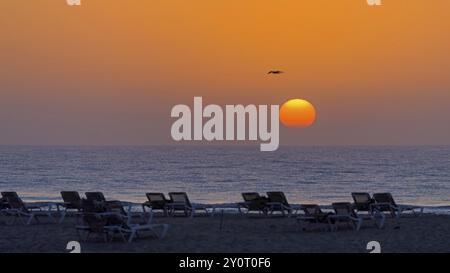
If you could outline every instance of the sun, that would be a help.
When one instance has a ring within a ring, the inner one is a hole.
[[[311,125],[315,122],[316,116],[316,111],[313,105],[309,102],[305,100],[301,99],[291,99],[286,102],[281,106],[280,111],[280,122],[287,127],[296,127],[305,128]]]

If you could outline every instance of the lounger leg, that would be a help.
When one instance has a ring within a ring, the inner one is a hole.
[[[169,227],[169,225],[165,224],[159,224],[155,225],[152,225],[150,228],[151,232],[153,233],[155,237],[159,239],[163,239],[166,235]],[[155,230],[160,227],[162,228],[161,233],[159,233]]]
[[[65,219],[66,215],[66,211],[62,211],[61,214],[60,221],[59,219],[59,224],[62,224]]]
[[[363,221],[362,218],[358,218],[356,221],[356,230],[359,231],[361,227]]]
[[[33,214],[31,214],[28,219],[26,223],[26,225],[30,225],[32,221],[35,217]]]
[[[88,241],[90,237],[91,233],[91,231],[87,231],[86,238],[85,236],[85,241]]]
[[[381,216],[380,221],[379,229],[380,228],[381,230],[384,226],[385,222],[385,217],[382,213],[380,216]]]
[[[153,220],[153,212],[151,209],[150,212],[148,214],[148,218],[146,222],[146,224],[150,224]],[[142,216],[145,217],[145,215]]]
[[[53,222],[55,223],[59,223],[58,222],[54,216],[49,212],[50,213],[47,213],[48,218]]]
[[[166,223],[164,226],[163,224],[163,230],[159,238],[159,239],[163,239],[166,235],[169,227]]]
[[[18,216],[16,215],[12,215],[12,221],[8,224],[10,225],[14,225],[16,223],[17,219]]]
[[[134,229],[132,229],[130,236],[128,240],[128,243],[131,243],[134,238],[136,234],[136,230]]]
[[[335,225],[332,223],[330,218],[328,217],[327,221],[328,223],[329,231],[332,232],[334,231]]]
[[[419,216],[423,214],[423,212],[424,208],[422,207],[420,208],[419,209],[419,214],[416,216]]]
[[[24,225],[26,225],[26,222],[23,218],[21,214],[21,213],[18,212],[14,214],[14,219],[13,223],[14,225],[17,219],[18,218],[20,222]]]
[[[378,228],[381,229],[384,227],[385,221],[385,215],[381,213],[377,212],[379,213],[374,213],[372,217],[374,218],[375,222],[376,223]],[[377,222],[377,218],[379,219]]]

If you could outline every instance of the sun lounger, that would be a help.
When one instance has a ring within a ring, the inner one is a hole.
[[[383,212],[388,212],[394,217],[399,218],[404,212],[409,211],[415,216],[417,216],[423,213],[423,207],[411,206],[398,205],[390,193],[375,193],[373,196],[375,203],[374,205],[378,211]]]
[[[7,200],[9,198],[20,198],[17,192],[1,192],[3,202],[3,206],[6,208],[10,207],[9,206]],[[24,203],[27,208],[30,209],[38,209],[42,207],[34,204],[30,204]]]
[[[76,228],[77,233],[81,241],[88,241],[91,234],[95,234],[103,237],[104,241],[108,243],[108,231],[105,227],[108,221],[106,217],[104,217],[99,213],[91,213],[85,212],[81,214],[82,224],[77,225]]]
[[[102,192],[87,192],[85,193],[87,201],[88,200],[91,200],[97,202],[104,202],[106,206],[107,206],[111,209],[118,210],[122,210],[123,213],[128,213],[132,207],[128,206],[128,210],[126,210],[125,211],[123,202],[122,202],[118,200],[107,200]]]
[[[170,225],[164,224],[152,224],[148,222],[145,224],[131,224],[122,217],[121,213],[108,211],[107,207],[103,207],[94,201],[90,200],[85,200],[83,207],[83,215],[82,213],[83,224],[76,227],[77,231],[82,239],[81,232],[86,233],[86,237],[83,239],[87,240],[92,233],[102,235],[105,241],[112,240],[114,234],[119,234],[125,242],[131,242],[140,232],[148,231],[160,239],[164,238]],[[129,234],[128,238],[125,237]]]
[[[183,211],[186,216],[194,217],[196,211],[201,210],[205,211],[206,215],[210,215],[208,210],[209,206],[199,205],[193,205],[190,201],[187,194],[184,192],[171,192],[170,194],[169,192],[170,201],[167,205],[169,215],[174,216],[177,210],[178,211]],[[212,209],[213,214],[214,213],[214,209]]]
[[[303,211],[302,215],[297,216],[297,221],[303,229],[301,230],[305,230],[308,228],[319,227],[323,229],[324,228],[327,230],[332,230],[332,224],[329,218],[330,213],[323,212],[318,204],[304,204],[299,207]]]
[[[106,199],[102,192],[85,192],[86,200],[91,201],[97,204],[101,204],[105,212],[112,213],[117,213],[121,215],[126,218],[128,223],[132,222],[134,217],[139,217],[142,222],[148,222],[152,220],[153,214],[152,212],[131,212],[131,205],[125,206],[121,201],[115,200],[106,200]],[[124,208],[127,207],[127,209]]]
[[[268,211],[269,211],[268,202],[268,198],[262,197],[259,193],[253,192],[245,192],[247,193],[242,193],[242,196],[244,200],[244,202],[242,202],[238,203],[238,209],[240,213],[244,213],[242,209],[245,209],[247,214],[253,211],[255,211],[261,214],[267,215]]]
[[[347,202],[340,202],[336,203],[333,203],[332,206],[335,212],[335,214],[329,216],[330,220],[332,218],[335,223],[335,228],[337,231],[337,227],[339,223],[343,222],[350,223],[355,230],[359,230],[362,224],[363,220],[363,218],[358,216],[354,210],[351,203]]]
[[[17,218],[21,220],[25,225],[30,225],[33,220],[39,221],[38,217],[45,216],[51,220],[56,223],[55,216],[60,214],[58,211],[53,211],[49,205],[47,210],[42,209],[42,207],[32,207],[26,206],[24,202],[15,194],[5,194],[6,201],[8,205],[7,209],[2,210],[3,214],[10,216],[14,216],[14,223]]]
[[[74,191],[62,191],[61,194],[63,201],[64,202],[58,205],[62,206],[60,222],[61,223],[63,222],[67,213],[72,212],[80,212],[82,208],[82,200],[78,192]]]
[[[108,233],[105,227],[109,222],[117,223],[122,222],[117,220],[117,218],[125,218],[128,222],[128,216],[124,215],[117,211],[111,211],[107,206],[105,201],[98,201],[90,199],[82,199],[82,204],[81,213],[77,214],[81,220],[76,221],[79,223],[76,227],[77,232],[81,240],[88,240],[91,234],[103,235],[105,242],[108,241]],[[82,233],[86,234],[86,238],[83,238]]]
[[[350,224],[354,229],[358,231],[361,227],[365,216],[357,214],[353,207],[351,203],[347,202],[339,202],[337,203],[333,203],[332,206],[335,212],[335,214],[329,216],[330,220],[334,221],[334,230],[337,230],[340,223],[346,223]],[[384,225],[384,218],[382,215],[382,219],[380,223],[380,228]],[[371,215],[369,219],[374,219]]]
[[[166,198],[164,194],[162,193],[146,193],[147,201],[143,203],[143,211],[144,209],[144,212],[146,207],[151,208],[153,211],[158,210],[162,210],[165,216],[169,215],[168,214],[168,210],[167,206],[170,202],[170,200]]]
[[[374,202],[369,193],[363,192],[353,192],[351,194],[354,201],[354,208],[359,212],[366,212],[371,214],[372,213],[374,208],[372,205]]]
[[[356,214],[361,217],[365,220],[368,219],[374,221],[378,228],[383,228],[385,221],[385,216],[378,209],[375,203],[375,200],[371,197],[369,193],[361,192],[355,192],[351,194],[354,201],[353,206],[353,210],[354,208]]]
[[[286,212],[288,216],[292,216],[291,215],[296,213],[298,209],[299,208],[295,208],[289,204],[285,195],[283,192],[267,192],[268,200],[267,204],[269,212],[269,214],[273,214],[274,212],[279,211],[284,215],[282,216],[284,216]]]

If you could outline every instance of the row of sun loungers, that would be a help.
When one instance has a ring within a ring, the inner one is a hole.
[[[172,216],[181,211],[186,216],[194,217],[195,213],[198,211],[204,211],[206,215],[210,215],[210,210],[213,211],[213,208],[209,206],[203,205],[192,204],[189,199],[187,194],[184,192],[171,192],[168,199],[163,193],[147,193],[146,196],[148,200],[143,205],[144,212],[147,207],[154,211],[158,210],[163,211],[165,216],[172,215]]]
[[[192,217],[199,211],[203,211],[207,215],[214,214],[214,208],[210,206],[192,204],[185,192],[170,192],[167,199],[163,193],[146,193],[147,201],[143,203],[141,212],[133,211],[131,203],[123,202],[116,200],[107,200],[102,192],[87,192],[83,199],[77,191],[64,191],[60,193],[64,202],[51,203],[40,203],[28,204],[23,202],[16,192],[3,192],[0,201],[0,212],[5,215],[13,217],[13,223],[18,220],[27,225],[39,220],[40,217],[45,217],[56,223],[62,223],[68,214],[73,214],[78,218],[76,229],[81,238],[88,239],[91,234],[103,235],[105,241],[111,240],[115,235],[119,235],[124,241],[130,242],[141,232],[148,231],[158,238],[163,238],[166,234],[169,227],[167,224],[152,224],[153,213],[160,210],[164,216],[172,216],[181,215]],[[255,192],[242,193],[244,201],[236,204],[240,213],[247,215],[253,212],[268,216],[278,212],[289,217],[296,215],[297,221],[304,230],[311,227],[320,227],[332,231],[337,230],[342,223],[350,225],[356,230],[360,229],[364,221],[372,221],[379,229],[384,226],[386,215],[397,218],[406,211],[410,211],[414,216],[423,212],[423,208],[397,205],[390,193],[377,193],[372,196],[368,193],[352,193],[353,203],[347,202],[332,203],[332,211],[326,212],[317,204],[291,205],[283,192],[267,192],[267,197]]]
[[[257,212],[264,215],[271,214],[276,212],[280,212],[284,215],[291,215],[296,213],[300,207],[289,204],[285,195],[283,192],[267,192],[267,197],[263,196],[256,192],[248,192],[246,193],[242,193],[242,196],[245,202],[238,203],[238,209],[240,213],[246,213]]]
[[[351,225],[355,230],[359,230],[364,221],[371,220],[379,229],[383,228],[385,221],[386,213],[398,219],[404,212],[409,211],[416,216],[423,213],[423,208],[411,206],[398,206],[390,193],[376,193],[371,197],[369,193],[351,193],[354,203],[346,202],[340,202],[332,203],[333,212],[324,212],[318,204],[305,204],[298,206],[290,205],[286,197],[283,192],[267,192],[267,197],[255,192],[242,193],[244,201],[238,204],[239,212],[247,214],[255,211],[260,214],[269,215],[279,211],[284,215],[293,216],[301,211],[304,213],[297,216],[298,224],[305,224],[308,226],[322,226],[331,231],[336,230],[341,223],[346,223]]]
[[[86,198],[82,199],[78,192],[61,192],[63,202],[52,204],[48,203],[34,204],[30,205],[23,202],[16,192],[1,192],[2,196],[0,206],[2,215],[12,216],[13,220],[11,224],[15,223],[17,219],[27,225],[31,224],[33,220],[38,221],[40,217],[45,216],[53,222],[57,222],[62,223],[68,213],[73,213],[77,218],[76,230],[81,239],[86,240],[93,234],[102,235],[105,241],[113,240],[114,235],[118,235],[125,241],[130,242],[140,233],[145,232],[149,232],[154,236],[158,238],[164,238],[170,225],[164,224],[152,224],[152,218],[153,214],[150,212],[138,212],[134,213],[130,210],[125,209],[122,202],[118,201],[107,201],[101,192],[90,192],[86,193]],[[137,218],[140,223],[132,223]]]

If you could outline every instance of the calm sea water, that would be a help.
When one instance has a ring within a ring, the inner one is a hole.
[[[190,147],[183,146],[139,147],[13,147],[5,146],[0,148],[0,191],[18,191],[27,201],[40,200],[60,200],[59,192],[63,190],[94,191],[103,191],[107,198],[141,202],[145,200],[144,192],[155,191],[159,192],[186,191],[195,203],[228,203],[241,201],[240,192],[257,191],[262,193],[272,190],[283,190],[291,203],[312,203],[329,204],[334,201],[351,201],[350,192],[355,191],[382,192],[391,192],[400,203],[428,205],[433,206],[450,205],[450,147],[284,147],[275,152],[260,152],[258,147],[229,146],[225,147],[200,146]]]

